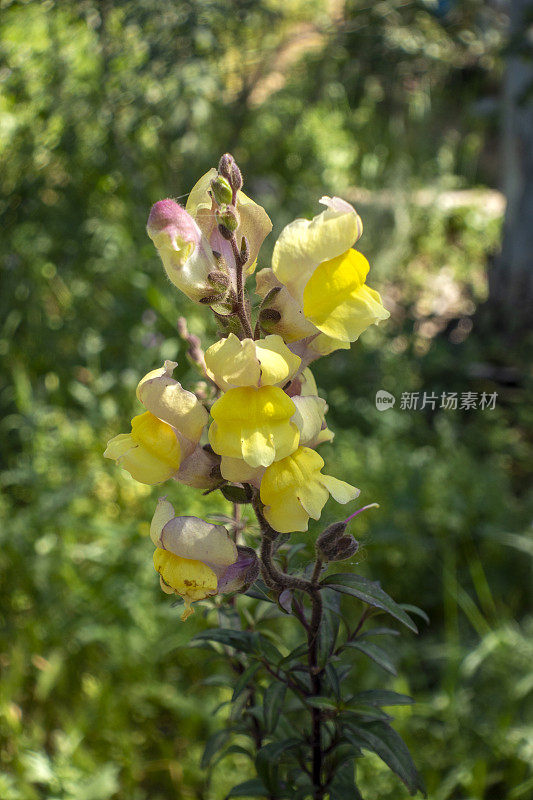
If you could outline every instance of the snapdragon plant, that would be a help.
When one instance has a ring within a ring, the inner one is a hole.
[[[416,632],[413,619],[378,586],[352,569],[359,544],[351,531],[358,514],[377,504],[351,510],[316,537],[312,564],[298,562],[301,543],[294,543],[290,534],[307,531],[310,518],[317,521],[330,495],[339,504],[354,503],[360,490],[323,472],[324,462],[316,448],[334,438],[325,421],[327,404],[320,396],[309,364],[341,348],[347,348],[370,326],[388,318],[379,293],[365,283],[370,264],[353,246],[362,233],[362,222],[352,206],[340,198],[321,197],[325,210],[310,221],[300,218],[286,226],[274,246],[272,266],[256,274],[255,292],[260,301],[252,306],[245,282],[255,272],[260,246],[272,227],[266,211],[243,193],[241,171],[228,153],[191,189],[185,209],[169,198],[154,204],[146,224],[170,281],[193,302],[204,305],[216,316],[220,337],[204,351],[181,318],[178,329],[189,344],[189,354],[205,379],[202,390],[190,391],[173,378],[174,362],[167,361],[140,380],[136,395],[145,410],[133,418],[130,432],[111,439],[104,453],[142,483],[153,485],[176,480],[205,492],[222,491],[233,512],[214,521],[177,514],[167,495],[160,497],[149,529],[162,591],[183,601],[182,621],[189,618],[197,602],[208,601],[217,609],[219,626],[196,635],[196,643],[224,658],[231,667],[232,706],[227,725],[207,742],[202,764],[207,768],[229,753],[245,753],[253,762],[257,777],[238,783],[227,797],[353,800],[360,797],[355,766],[365,750],[374,752],[398,775],[412,795],[424,789],[410,756],[384,708],[412,703],[411,698],[389,690],[352,690],[350,652],[356,651],[394,673],[386,651],[374,642],[376,637],[397,634],[397,630],[374,624],[381,613]],[[247,504],[252,514],[241,514]]]

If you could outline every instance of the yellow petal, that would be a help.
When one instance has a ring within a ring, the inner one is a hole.
[[[109,441],[104,456],[116,460],[117,464],[128,471],[135,480],[150,485],[161,483],[173,476],[179,468],[181,459],[181,449],[175,433],[170,426],[156,418],[149,411],[132,419],[132,434],[122,434]]]
[[[205,358],[208,373],[221,389],[227,390],[241,386],[252,386],[283,385],[289,381],[299,368],[301,359],[289,350],[280,336],[270,335],[264,339],[256,341],[249,339],[239,340],[235,334],[231,333],[228,337],[217,342],[206,351]]]
[[[171,361],[165,361],[164,367],[151,371],[139,383],[137,389],[137,396],[141,403],[155,416],[172,426],[187,439],[193,443],[197,443],[208,420],[208,412],[193,393],[184,389],[179,382],[172,377],[172,373],[177,364]]]
[[[209,430],[209,440],[214,451],[220,455],[243,459],[252,467],[256,468],[269,465],[275,460],[283,458],[296,449],[298,445],[299,435],[298,429],[290,420],[295,411],[294,403],[280,388],[267,386],[261,388],[243,387],[231,389],[213,404],[211,412],[214,421]]]
[[[322,198],[321,202],[329,206],[327,210],[316,216],[312,220],[298,219],[284,228],[274,248],[272,263],[273,270],[279,281],[285,285],[296,300],[301,300],[304,287],[318,265],[322,262],[336,257],[350,248],[358,239],[362,231],[361,221],[353,207],[338,198]]]
[[[223,478],[228,481],[236,483],[250,483],[258,487],[264,471],[263,467],[253,468],[242,459],[238,458],[233,458],[226,456],[221,456],[220,470]]]
[[[351,249],[335,258],[320,264],[314,272],[305,287],[303,298],[304,315],[321,331],[328,336],[346,342],[355,341],[366,328],[388,317],[389,313],[384,307],[378,293],[363,284],[369,269],[368,261],[360,252]]]
[[[325,422],[326,403],[323,399],[313,395],[304,396],[296,395],[291,398],[296,406],[296,412],[292,419],[300,431],[300,438],[299,442],[300,446],[308,445],[313,448]]]
[[[260,365],[256,355],[255,342],[251,339],[240,340],[235,334],[231,333],[227,338],[218,341],[207,349],[205,353],[205,360],[209,375],[221,389],[226,390],[240,386],[259,386],[261,375]]]
[[[359,491],[350,485],[329,476],[322,476],[321,471],[325,461],[314,451],[306,447],[300,447],[297,451],[288,457],[269,466],[266,470],[261,482],[260,497],[265,506],[264,510],[265,518],[275,530],[286,533],[298,530],[307,531],[309,516],[318,519],[330,493],[340,502],[346,503],[358,495]]]
[[[184,598],[186,602],[185,618],[189,615],[190,603],[200,600],[212,595],[216,594],[218,581],[217,577],[211,569],[200,561],[184,559],[158,547],[154,553],[154,566],[167,586],[171,588],[178,594]]]

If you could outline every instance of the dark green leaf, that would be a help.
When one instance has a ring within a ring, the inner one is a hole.
[[[350,573],[336,573],[323,579],[322,583],[335,591],[356,597],[372,607],[378,608],[388,613],[416,633],[418,632],[415,624],[401,607],[381,589],[379,583],[371,581],[358,575]]]
[[[356,649],[363,653],[380,666],[384,670],[395,676],[397,675],[397,671],[394,665],[391,661],[387,652],[377,645],[373,643],[364,641],[356,641],[354,642],[348,642],[344,645],[353,649]]]
[[[201,761],[201,765],[202,769],[206,769],[217,752],[223,748],[233,733],[230,729],[225,728],[216,732],[209,737],[205,746]]]
[[[410,754],[403,740],[391,726],[384,722],[377,721],[368,724],[354,725],[348,723],[346,734],[355,745],[369,750],[377,754],[398,777],[403,781],[411,794],[415,794],[418,789],[425,795],[425,788],[413,762]]]
[[[308,654],[308,646],[306,643],[298,646],[280,661],[278,665],[279,668],[283,669],[289,664],[293,661],[301,658]]]
[[[340,622],[340,596],[337,594],[332,597],[329,605],[324,605],[322,620],[318,634],[318,661],[320,666],[325,666],[334,650],[338,634]]]
[[[415,605],[402,603],[400,606],[402,609],[422,618],[429,626],[430,622],[430,619],[426,612]]]
[[[259,649],[261,653],[270,664],[278,664],[282,659],[282,654],[266,636],[258,634]]]
[[[384,706],[401,705],[409,705],[414,702],[412,698],[406,695],[387,690],[367,690],[356,693],[351,699],[352,704],[360,702],[366,705]]]
[[[312,697],[307,699],[307,703],[313,707],[320,709],[327,710],[337,710],[337,705],[330,699],[326,697]]]
[[[338,701],[341,697],[341,690],[339,678],[337,671],[335,667],[331,661],[325,666],[325,675],[330,687],[333,694]]]
[[[193,637],[192,642],[199,641],[217,642],[232,647],[237,650],[248,653],[256,652],[259,641],[257,633],[246,631],[238,631],[230,629],[212,629],[200,633]]]
[[[268,793],[262,781],[258,779],[252,779],[239,784],[232,789],[226,796],[226,800],[232,797],[260,797],[264,798],[268,797]]]
[[[251,502],[252,496],[250,489],[244,487],[226,484],[219,488],[221,492],[228,501],[238,504],[245,504]]]
[[[254,663],[247,668],[239,677],[235,685],[232,698],[232,702],[235,702],[241,693],[248,685],[259,669],[261,665],[260,663]]]
[[[362,632],[356,637],[359,639],[367,637],[383,635],[398,636],[400,635],[399,631],[391,628],[383,627],[375,627]]]
[[[264,693],[263,702],[263,712],[265,727],[266,731],[270,733],[274,732],[278,722],[286,691],[286,685],[278,681],[274,681],[269,685]]]

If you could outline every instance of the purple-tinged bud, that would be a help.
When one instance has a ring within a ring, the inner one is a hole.
[[[241,173],[233,157],[228,152],[221,157],[218,168],[218,172],[227,179],[233,191],[236,192],[242,188],[243,182]]]
[[[148,234],[158,249],[162,247],[168,247],[178,252],[184,249],[182,244],[187,243],[198,245],[201,238],[201,231],[192,216],[181,206],[172,199],[168,198],[157,202],[153,205],[148,218],[147,227]]]
[[[216,202],[220,205],[232,203],[233,197],[232,189],[227,179],[220,175],[211,181],[211,188],[212,194]]]
[[[337,522],[329,526],[318,538],[316,543],[317,553],[323,561],[340,561],[352,557],[358,550],[358,543],[352,535],[345,535],[347,523],[343,522]]]
[[[208,242],[197,223],[189,213],[172,199],[165,199],[153,205],[148,219],[147,231],[158,251],[169,279],[191,299],[199,302],[210,290],[207,275],[218,267]]]
[[[238,557],[236,562],[228,567],[222,576],[218,580],[217,593],[244,592],[252,585],[259,575],[259,563],[257,555],[251,547],[237,546]]]

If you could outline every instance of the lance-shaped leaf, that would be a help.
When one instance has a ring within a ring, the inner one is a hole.
[[[338,592],[356,597],[365,603],[388,613],[414,632],[418,632],[416,625],[402,608],[382,590],[380,584],[369,580],[361,576],[351,573],[336,573],[323,579],[321,583]]]
[[[417,791],[421,791],[425,796],[425,788],[422,780],[417,771],[407,747],[397,732],[387,723],[380,721],[359,725],[347,724],[346,735],[355,745],[366,749],[377,754],[402,781],[406,786],[410,793],[414,795]]]
[[[380,666],[384,670],[395,676],[397,675],[397,671],[394,665],[391,661],[386,651],[377,645],[373,643],[362,641],[355,641],[351,642],[346,642],[345,647],[349,647],[360,651]]]
[[[278,681],[270,683],[265,691],[263,699],[263,708],[265,729],[269,733],[273,733],[276,729],[287,688],[286,684]]]

